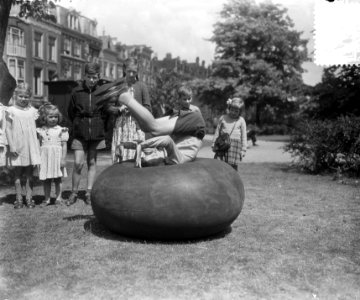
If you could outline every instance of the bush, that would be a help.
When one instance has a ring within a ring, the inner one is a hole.
[[[360,117],[340,117],[335,120],[328,120],[322,121],[318,120],[302,121],[298,126],[290,135],[290,141],[285,147],[285,151],[290,152],[299,166],[305,170],[314,173],[318,173],[326,171],[334,171],[351,174],[358,176],[360,175]]]

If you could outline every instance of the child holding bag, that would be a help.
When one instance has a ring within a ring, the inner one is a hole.
[[[22,190],[25,189],[26,193],[26,204],[28,208],[34,208],[35,204],[32,198],[33,186],[33,172],[35,167],[40,164],[40,148],[36,133],[36,124],[35,122],[38,117],[38,111],[33,107],[30,104],[31,91],[27,84],[22,83],[16,87],[13,98],[14,104],[6,109],[6,133],[9,149],[9,166],[14,167],[16,199],[14,205],[14,209],[23,208]],[[26,180],[22,180],[24,176]]]
[[[247,142],[246,123],[244,119],[241,115],[244,109],[244,101],[240,98],[234,98],[228,100],[228,113],[220,117],[213,139],[212,146],[214,152],[214,148],[215,142],[220,133],[223,132],[228,133],[230,137],[231,144],[227,154],[227,163],[231,165],[235,170],[238,170],[238,166],[242,160],[246,153],[247,146]]]
[[[62,177],[67,177],[66,167],[67,143],[69,138],[68,129],[58,125],[62,120],[62,115],[57,106],[48,103],[40,107],[39,110],[40,115],[39,120],[42,127],[37,129],[38,136],[41,144],[41,161],[39,173],[39,179],[43,181],[45,200],[43,204],[46,206],[51,204],[50,197],[52,180],[55,184],[55,191],[56,197],[55,204],[61,204],[62,202],[61,194],[62,190]]]

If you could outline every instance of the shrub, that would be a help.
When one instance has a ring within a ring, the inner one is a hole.
[[[288,126],[285,124],[265,124],[258,128],[258,129],[257,133],[260,135],[283,135],[288,134],[290,130]]]
[[[306,120],[299,123],[298,127],[294,129],[290,136],[290,141],[285,147],[285,151],[290,152],[299,166],[305,170],[315,173],[319,173],[325,171],[334,171],[351,174],[360,175],[360,117],[352,117],[347,116],[340,117],[335,120]]]

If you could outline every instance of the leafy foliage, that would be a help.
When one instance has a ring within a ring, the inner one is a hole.
[[[257,5],[253,0],[230,0],[224,7],[220,14],[221,19],[214,26],[214,34],[210,41],[216,42],[216,53],[212,77],[205,85],[206,96],[207,102],[226,100],[229,93],[243,97],[248,106],[256,105],[255,116],[257,123],[261,123],[261,115],[267,105],[278,109],[275,120],[282,120],[283,113],[292,111],[293,107],[288,101],[289,97],[296,95],[301,89],[302,83],[301,73],[303,72],[302,63],[307,60],[307,41],[300,37],[301,33],[293,29],[294,25],[288,16],[286,8],[270,3],[261,3]],[[218,96],[208,97],[212,90]],[[216,86],[215,82],[219,82]]]
[[[26,18],[31,17],[37,20],[47,20],[51,21],[56,22],[56,17],[52,13],[52,9],[56,8],[54,2],[46,0],[12,0],[13,5],[20,5],[20,9],[19,16],[22,17]],[[61,0],[54,0],[56,2]]]
[[[356,65],[346,65],[342,66],[332,66],[324,69],[322,80],[314,89],[313,96],[313,106],[304,111],[311,117],[322,119],[334,119],[342,115],[355,115],[360,116],[360,107],[358,101],[360,97],[360,67]]]
[[[181,85],[189,80],[190,78],[178,73],[179,72],[162,70],[159,73],[155,74],[155,84],[150,90],[150,95],[152,100],[153,112],[155,117],[159,117],[163,115],[167,111],[174,106],[174,104],[176,97],[176,92]]]
[[[360,176],[360,117],[355,117],[344,116],[336,118],[336,121],[330,120],[320,120],[302,121],[292,134],[290,142],[286,145],[285,150],[291,153],[297,160],[298,165],[307,171],[315,173],[332,170],[339,170],[342,172],[350,172]]]

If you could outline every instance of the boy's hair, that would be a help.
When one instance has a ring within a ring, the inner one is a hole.
[[[180,88],[178,90],[178,95],[179,97],[184,96],[186,96],[188,100],[189,99],[192,97],[192,90],[187,86],[180,86]]]
[[[50,103],[46,103],[41,106],[40,107],[38,111],[39,113],[39,124],[42,125],[46,125],[46,118],[50,111],[56,111],[58,115],[58,124],[62,122],[63,118],[63,116],[57,106]]]
[[[91,74],[89,75],[98,74],[100,73],[100,65],[97,63],[86,63],[85,66],[85,74]]]
[[[30,86],[26,83],[19,83],[16,87],[14,91],[14,95],[16,96],[20,94],[27,95],[28,97],[32,97],[30,96],[32,95]]]

